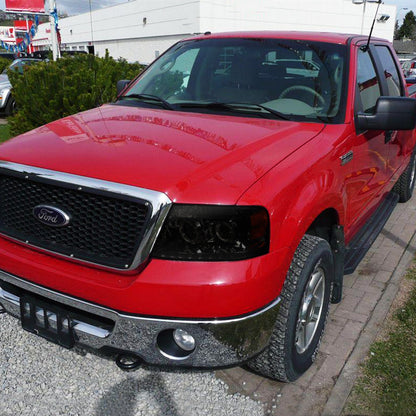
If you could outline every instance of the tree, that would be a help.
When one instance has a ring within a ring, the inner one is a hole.
[[[116,100],[116,82],[121,79],[133,79],[144,67],[139,64],[131,64],[122,59],[115,60],[106,53],[105,58],[99,58],[92,55],[83,54],[62,58],[56,61],[40,62],[35,65],[25,65],[23,75],[16,71],[7,71],[13,88],[13,93],[17,106],[17,113],[8,119],[12,135],[16,135],[63,117],[101,105]]]
[[[396,40],[400,39],[399,36],[399,24],[397,19],[395,23],[394,34],[394,39]]]
[[[409,11],[406,15],[401,26],[398,31],[398,38],[401,39],[405,38],[412,39],[412,40],[416,39],[416,17],[413,11]]]

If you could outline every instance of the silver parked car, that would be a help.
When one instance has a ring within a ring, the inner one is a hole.
[[[23,67],[27,65],[31,65],[38,62],[42,61],[41,59],[25,58],[20,58],[14,60],[9,67],[4,70],[0,75],[0,111],[6,115],[10,115],[13,114],[16,108],[16,104],[11,92],[12,86],[8,77],[7,72],[9,69],[23,73]]]

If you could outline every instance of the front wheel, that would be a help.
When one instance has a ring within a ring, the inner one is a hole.
[[[14,114],[16,111],[16,104],[15,100],[11,95],[8,100],[5,108],[5,112],[6,116],[10,116]]]
[[[310,367],[315,359],[323,332],[329,307],[330,296],[334,273],[333,257],[331,249],[327,241],[316,236],[304,235],[293,257],[281,294],[281,303],[275,327],[268,347],[256,357],[248,363],[249,367],[263,375],[281,381],[294,381]]]
[[[399,202],[407,202],[412,196],[415,184],[416,174],[416,162],[415,151],[413,151],[410,161],[404,172],[403,172],[394,186],[392,190],[399,195]]]

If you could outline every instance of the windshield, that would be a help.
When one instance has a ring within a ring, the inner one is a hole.
[[[340,122],[344,111],[342,107],[343,102],[346,49],[344,45],[316,42],[276,39],[225,38],[194,40],[180,42],[152,64],[121,98],[120,104],[134,105],[130,100],[146,101],[146,97],[152,96],[153,103],[156,104],[155,97],[163,100],[163,105],[183,111],[224,112],[239,115],[243,112],[248,115],[275,118],[278,114],[280,118],[288,119],[333,122]]]
[[[23,74],[23,67],[26,65],[33,65],[31,64],[41,61],[39,60],[34,60],[36,59],[31,60],[27,60],[17,59],[12,62],[10,66],[5,68],[2,73],[5,74],[7,74],[8,70],[18,71],[19,73]]]

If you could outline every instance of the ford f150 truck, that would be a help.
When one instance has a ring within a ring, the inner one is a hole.
[[[121,369],[133,368],[141,360],[151,364],[199,367],[229,366],[244,363],[266,376],[285,381],[295,380],[311,365],[318,349],[330,303],[341,301],[343,276],[353,271],[382,227],[397,201],[406,202],[412,195],[416,174],[415,147],[416,99],[410,98],[399,63],[389,42],[355,35],[287,32],[248,32],[201,35],[175,44],[132,82],[120,81],[117,102],[51,123],[8,141],[0,147],[0,309],[20,318],[23,328],[68,348],[77,344],[114,354]]]

